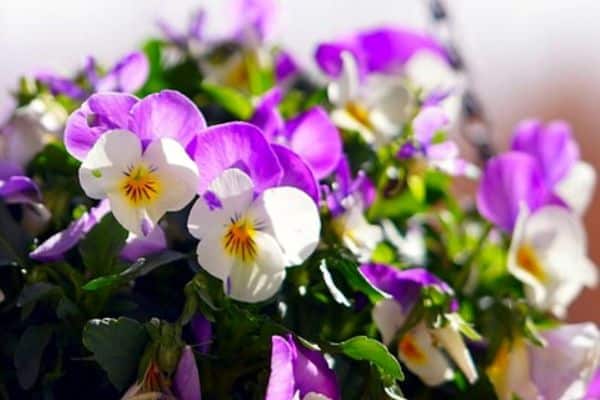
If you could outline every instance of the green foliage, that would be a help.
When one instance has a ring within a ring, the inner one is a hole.
[[[243,94],[231,88],[203,82],[201,86],[202,91],[209,99],[211,101],[215,102],[221,106],[235,117],[245,121],[250,118],[253,112],[253,107],[251,101]]]
[[[85,266],[92,276],[99,276],[111,274],[121,265],[118,259],[119,254],[125,243],[128,233],[117,221],[111,213],[103,217],[101,221],[93,228],[81,242],[79,246],[82,259]]]
[[[17,372],[19,383],[24,389],[30,389],[35,383],[39,373],[41,360],[44,350],[51,338],[53,331],[52,327],[47,325],[42,325],[38,326],[32,325],[27,328],[21,337],[15,350],[14,362]]]
[[[381,342],[364,336],[357,336],[341,343],[335,346],[347,356],[353,359],[363,361],[367,361],[371,362],[378,367],[384,380],[388,382],[392,380],[403,380],[404,376],[399,363],[396,359]]]

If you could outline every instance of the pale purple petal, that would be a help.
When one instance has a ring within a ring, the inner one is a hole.
[[[525,153],[512,151],[492,158],[487,163],[477,193],[477,207],[480,214],[499,227],[507,232],[512,232],[521,204],[526,205],[532,212],[543,205],[549,204],[551,195],[547,189],[539,166],[534,158]]]
[[[191,100],[179,92],[171,90],[164,90],[158,93],[152,94],[139,101],[131,110],[130,130],[138,135],[144,143],[160,138],[171,138],[176,140],[185,148],[196,135],[206,128],[206,122],[201,112]]]
[[[267,387],[267,391],[265,400],[292,400],[296,390],[294,374],[293,361],[295,350],[287,340],[279,336],[272,336],[271,371]]]
[[[280,51],[275,58],[275,71],[276,81],[279,83],[283,82],[295,76],[299,73],[300,69],[297,63],[289,52],[285,51]]]
[[[232,11],[229,23],[234,27],[234,37],[245,42],[249,35],[251,40],[263,41],[270,38],[274,33],[278,20],[279,9],[278,0],[234,0],[232,3]]]
[[[41,200],[41,195],[37,184],[27,176],[12,176],[5,180],[0,180],[0,198],[4,199],[5,202],[11,204],[28,204],[39,203]]]
[[[420,111],[418,115],[413,119],[412,125],[415,137],[420,144],[424,146],[429,145],[435,134],[447,125],[450,120],[444,110],[438,107],[426,107]]]
[[[334,171],[342,155],[342,140],[339,132],[329,117],[325,110],[320,107],[314,107],[286,122],[286,131],[289,137],[289,145],[293,151],[300,155],[308,164],[311,168],[315,176],[319,180],[325,178]]]
[[[273,141],[275,137],[282,133],[284,129],[284,120],[277,108],[282,99],[283,95],[281,88],[277,87],[274,87],[264,94],[257,105],[254,113],[249,122],[259,127],[263,132],[269,141]]]
[[[72,80],[60,76],[50,72],[40,72],[35,75],[35,79],[47,86],[51,93],[55,96],[60,95],[64,95],[74,99],[81,100],[85,99],[86,93],[83,89]]]
[[[364,264],[360,266],[360,271],[371,284],[378,289],[390,295],[402,305],[403,309],[407,310],[418,300],[422,287],[434,286],[443,292],[452,295],[453,291],[446,283],[430,272],[422,268],[417,268],[402,270],[395,267],[382,264]]]
[[[600,399],[600,368],[598,368],[595,373],[590,383],[587,388],[587,391],[585,399],[588,400],[593,400]]]
[[[202,41],[204,37],[204,30],[206,23],[206,13],[204,9],[198,9],[192,16],[188,29],[188,36],[192,39],[199,41]]]
[[[173,380],[173,389],[179,400],[201,400],[201,388],[199,375],[195,358],[192,350],[190,346],[185,346],[182,351]]]
[[[120,254],[121,258],[131,262],[135,261],[141,257],[144,257],[161,252],[167,248],[167,244],[164,231],[157,224],[147,236],[137,236],[131,235],[127,240],[125,245],[122,249]]]
[[[192,318],[190,323],[193,335],[199,352],[204,354],[208,352],[210,348],[213,338],[213,331],[211,322],[206,319],[202,314],[198,313]]]
[[[87,56],[84,61],[83,73],[90,84],[95,88],[99,78],[97,72],[96,63],[96,59],[92,56]]]
[[[99,80],[95,86],[97,92],[113,90],[127,92],[134,92],[141,88],[146,81],[149,73],[149,63],[144,53],[140,52],[134,52],[127,55],[117,62],[113,68],[108,72],[106,76]]]
[[[307,194],[318,204],[319,203],[320,193],[317,181],[309,166],[300,156],[284,146],[273,144],[272,148],[276,155],[282,170],[283,174],[277,186],[290,186],[295,187],[303,191]]]
[[[64,230],[55,234],[42,243],[33,251],[29,255],[32,259],[43,262],[49,262],[62,259],[64,254],[71,249],[76,246],[79,242],[110,210],[110,208],[108,200],[103,200],[97,206],[92,208],[89,212],[84,213],[80,218],[73,222]]]
[[[355,43],[354,38],[350,38],[334,42],[323,43],[318,46],[315,55],[316,62],[324,73],[333,78],[338,78],[342,72],[342,61],[341,54],[344,52],[348,52],[352,54],[356,61],[359,74],[361,78],[366,74],[367,70],[366,61],[361,48]]]
[[[270,187],[277,186],[281,179],[283,173],[279,164],[277,157],[261,131],[254,125],[241,122],[233,122],[212,126],[199,134],[192,146],[194,150],[194,158],[198,166],[200,173],[199,185],[198,189],[199,193],[204,193],[211,182],[221,174],[226,168],[237,168],[242,170],[252,178],[256,192],[261,192]]]
[[[23,168],[19,165],[10,161],[0,160],[0,180],[6,180],[13,176],[21,176],[25,175]]]
[[[119,129],[128,129],[129,113],[132,108],[139,100],[135,97],[127,94],[119,93],[102,93],[93,95],[76,110],[67,120],[64,138],[65,144],[68,151],[72,156],[82,161],[100,136],[108,130]]]
[[[577,144],[573,138],[570,126],[565,121],[555,121],[551,122],[545,126],[538,120],[525,120],[518,124],[514,132],[511,146],[511,150],[526,152],[536,159],[540,164],[545,179],[548,186],[552,187],[568,174],[570,170],[579,159],[579,149]]]
[[[183,47],[187,46],[187,39],[186,35],[178,31],[173,25],[162,19],[159,19],[156,23],[165,38],[170,42],[178,46]]]

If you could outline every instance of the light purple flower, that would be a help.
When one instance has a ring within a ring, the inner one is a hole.
[[[165,38],[175,45],[184,49],[187,49],[191,42],[202,42],[205,38],[205,34],[204,30],[206,21],[206,13],[204,9],[198,9],[192,16],[186,32],[180,32],[169,23],[161,19],[157,23]]]
[[[403,65],[415,54],[421,51],[429,51],[447,60],[448,56],[442,45],[428,35],[402,28],[384,27],[370,30],[361,31],[351,36],[333,42],[321,43],[316,52],[316,61],[323,72],[332,77],[338,77],[342,70],[342,61],[341,56],[342,52],[347,51],[353,54],[357,62],[361,77],[373,72],[384,73],[393,72]]]
[[[334,217],[339,215],[346,211],[348,199],[358,197],[361,207],[365,209],[369,207],[375,199],[376,193],[376,189],[373,183],[363,171],[359,171],[355,179],[353,178],[347,157],[344,154],[340,159],[335,170],[335,184],[332,190],[326,189],[327,195],[327,202],[330,212]]]
[[[173,380],[173,389],[179,400],[201,400],[201,388],[199,375],[195,358],[192,350],[190,346],[185,346],[182,351]]]
[[[588,384],[585,400],[597,400],[600,396],[600,368],[598,368],[595,373],[589,385]]]
[[[36,79],[44,84],[49,88],[53,95],[65,95],[74,99],[83,100],[91,93],[111,91],[128,92],[134,92],[141,88],[146,81],[149,73],[149,63],[144,53],[136,51],[128,54],[122,58],[102,77],[98,76],[95,59],[92,57],[88,57],[84,65],[82,73],[92,91],[88,91],[80,86],[76,81],[51,72],[40,72],[35,75]]]
[[[505,231],[512,232],[522,204],[532,212],[544,205],[551,204],[561,205],[561,201],[551,194],[545,183],[544,177],[536,160],[526,153],[511,151],[492,158],[487,163],[477,193],[477,207],[481,215]]]
[[[230,18],[230,22],[233,27],[233,37],[243,42],[256,42],[260,43],[271,38],[275,31],[278,20],[279,8],[277,0],[233,0]]]
[[[101,93],[93,95],[77,110],[68,118],[65,134],[65,144],[69,153],[79,160],[83,160],[89,151],[100,137],[106,132],[116,130],[126,130],[134,133],[142,142],[144,146],[157,139],[164,138],[171,138],[176,140],[181,146],[186,147],[198,133],[207,127],[203,116],[196,106],[186,97],[178,92],[170,90],[164,90],[140,100],[131,95],[119,93]]]
[[[327,399],[336,400],[340,399],[340,392],[334,371],[329,368],[323,354],[318,351],[309,349],[297,343],[291,334],[285,337],[277,336],[272,336],[271,372],[267,389],[266,400],[281,400],[306,399],[310,394],[323,396]]]
[[[159,225],[156,225],[147,236],[137,236],[130,233],[126,242],[120,253],[120,257],[125,260],[130,262],[134,262],[140,258],[159,253],[167,248],[167,243],[165,234]]]
[[[299,73],[300,69],[296,61],[293,57],[290,52],[286,51],[280,51],[275,57],[275,74],[277,83],[282,83],[287,81],[295,76]]]
[[[41,195],[36,183],[24,174],[24,172],[20,166],[9,162],[0,160],[0,197],[8,204],[37,204],[41,202]]]
[[[191,327],[195,342],[198,347],[199,352],[204,354],[208,352],[210,348],[213,338],[213,331],[211,322],[206,319],[203,314],[197,313],[190,322]]]
[[[321,179],[333,172],[339,162],[342,152],[342,144],[339,132],[322,107],[314,107],[285,122],[276,107],[281,100],[282,94],[280,88],[274,88],[265,95],[257,107],[255,113],[250,122],[260,127],[271,141],[288,147],[296,153],[308,163],[317,179]],[[318,147],[314,143],[319,143]]]
[[[188,148],[188,152],[194,156],[199,169],[202,173],[199,182],[198,193],[204,193],[212,181],[218,177],[225,170],[231,168],[240,169],[252,179],[255,191],[259,194],[268,188],[279,186],[291,186],[301,189],[311,196],[318,203],[318,193],[316,181],[310,169],[301,158],[292,152],[274,145],[269,144],[263,132],[254,125],[241,122],[233,122],[213,126],[200,133]]]

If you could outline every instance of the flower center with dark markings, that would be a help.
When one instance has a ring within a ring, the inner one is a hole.
[[[160,182],[156,174],[156,169],[143,164],[139,164],[135,166],[131,166],[123,173],[124,177],[120,186],[122,192],[132,205],[136,206],[153,202],[159,196],[161,187]]]

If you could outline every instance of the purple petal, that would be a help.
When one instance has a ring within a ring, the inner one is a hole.
[[[279,336],[272,336],[271,371],[267,387],[267,391],[265,400],[292,400],[296,390],[294,374],[293,361],[295,350],[287,340]]]
[[[127,241],[120,254],[121,258],[131,262],[135,261],[141,257],[144,257],[161,252],[167,248],[167,244],[164,231],[157,224],[147,236],[131,236]]]
[[[158,138],[172,138],[176,140],[185,148],[196,135],[206,128],[206,123],[202,114],[193,102],[179,92],[171,90],[165,90],[148,96],[143,99],[131,109],[130,130],[134,132],[146,143]]]
[[[192,350],[190,346],[185,346],[182,351],[181,355],[173,380],[173,389],[179,400],[201,400],[201,388],[199,375],[195,358]]]
[[[289,144],[292,150],[301,156],[309,165],[314,173],[315,177],[319,180],[326,177],[334,171],[342,155],[342,142],[339,132],[327,114],[325,110],[320,107],[314,107],[290,120],[286,124],[286,130],[289,136]]]
[[[108,200],[103,200],[95,207],[75,221],[74,221],[64,230],[55,234],[49,238],[28,255],[33,259],[42,262],[48,262],[62,259],[64,254],[78,244],[81,239],[110,211]]]
[[[81,87],[71,80],[50,72],[40,72],[35,75],[35,79],[47,86],[50,91],[54,96],[61,95],[65,95],[73,99],[82,100],[86,98],[86,92]]]
[[[275,137],[283,132],[284,128],[284,121],[277,107],[280,102],[281,102],[283,94],[281,88],[275,87],[266,92],[257,105],[254,114],[249,122],[259,127],[263,132],[269,141],[273,141]]]
[[[279,164],[277,157],[261,131],[254,125],[241,122],[231,122],[210,127],[197,136],[194,146],[194,158],[198,166],[200,173],[199,185],[198,189],[199,193],[205,192],[210,183],[226,169],[231,168],[238,168],[242,170],[252,178],[257,192],[261,192],[267,188],[278,185],[283,173]]]
[[[212,324],[202,314],[198,313],[192,318],[190,323],[193,334],[195,341],[195,343],[198,347],[199,352],[205,354],[209,351],[213,336]]]
[[[156,23],[165,38],[170,42],[178,46],[183,47],[187,46],[187,37],[176,29],[173,25],[162,19],[159,19]]]
[[[532,212],[550,201],[550,194],[546,187],[538,164],[534,158],[525,153],[511,151],[495,157],[488,161],[477,192],[477,207],[481,215],[499,227],[507,232],[511,232],[519,212],[520,204],[526,205]]]
[[[250,39],[253,40],[263,41],[271,37],[274,32],[277,22],[279,11],[278,0],[234,0],[232,6],[231,23],[234,28],[234,36],[241,40],[245,41],[251,35]]]
[[[107,131],[114,129],[128,129],[129,113],[132,108],[139,100],[135,97],[127,94],[117,93],[101,93],[93,95],[76,110],[67,120],[64,139],[67,150],[74,157],[82,161],[100,136]]]
[[[0,198],[4,199],[5,202],[11,204],[32,204],[41,202],[41,195],[37,184],[27,176],[12,176],[5,180],[0,180]]]
[[[375,185],[372,181],[368,176],[364,175],[363,179],[359,183],[358,187],[358,191],[360,192],[364,207],[366,208],[370,207],[375,200],[377,194],[377,190]]]
[[[99,80],[95,86],[97,92],[113,90],[127,92],[135,92],[143,86],[147,79],[149,72],[149,63],[144,53],[140,52],[134,52],[127,55],[117,62],[115,66],[108,72],[106,76]]]
[[[290,186],[295,187],[303,191],[307,194],[314,200],[316,204],[319,204],[320,194],[318,183],[309,166],[300,156],[284,146],[273,144],[272,148],[276,155],[283,171],[283,175],[277,186]]]
[[[440,107],[426,107],[420,111],[418,115],[413,119],[412,125],[416,139],[421,145],[425,146],[429,145],[432,139],[437,132],[448,124],[449,119],[445,112]]]
[[[10,161],[0,160],[0,180],[6,180],[13,176],[25,176],[23,168],[19,165]]]
[[[352,38],[335,42],[323,43],[318,46],[315,55],[316,62],[324,73],[333,78],[339,77],[342,71],[342,61],[341,54],[346,51],[351,53],[355,58],[360,76],[363,77],[367,71],[366,62],[363,51],[355,42],[353,38]]]
[[[90,84],[95,88],[99,79],[97,72],[96,64],[96,59],[92,56],[87,56],[84,61],[83,73]]]
[[[204,30],[206,23],[206,13],[204,9],[198,9],[192,16],[188,29],[188,36],[193,39],[198,41],[202,41],[204,37]]]
[[[452,295],[453,291],[446,283],[428,271],[422,268],[416,268],[404,270],[400,270],[391,266],[380,264],[363,264],[360,268],[361,272],[372,285],[378,289],[389,294],[402,305],[403,309],[407,310],[417,301],[423,287],[434,286],[443,292]]]
[[[587,388],[587,391],[585,399],[588,400],[592,400],[600,398],[600,368],[598,368],[595,373],[590,383]]]
[[[297,63],[289,52],[285,51],[280,51],[275,58],[275,71],[276,81],[279,83],[283,82],[294,76],[298,74],[300,70]]]
[[[538,120],[527,120],[519,123],[514,132],[511,147],[512,150],[525,152],[529,154],[539,162],[547,184],[551,188],[563,178],[564,178],[573,166],[579,159],[579,149],[577,144],[572,137],[572,132],[570,127],[565,121],[555,121],[551,122],[545,126]]]

